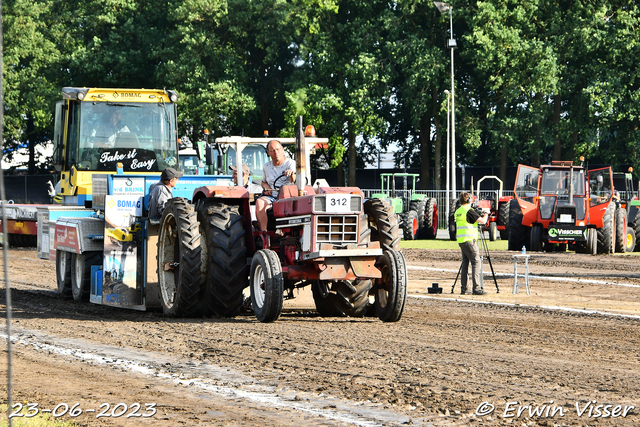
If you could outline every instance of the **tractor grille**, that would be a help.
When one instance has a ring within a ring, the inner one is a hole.
[[[313,211],[316,213],[329,213],[333,211],[336,212],[335,209],[342,209],[338,212],[342,213],[348,212],[355,213],[360,213],[362,210],[362,196],[359,195],[345,194],[330,195],[322,194],[314,197],[314,206]],[[345,206],[337,207],[331,205],[327,206],[327,198],[335,197],[336,196],[344,197],[348,200]]]
[[[343,244],[351,244],[358,243],[358,216],[351,215],[347,216],[333,215],[318,215],[316,218],[316,243],[328,243],[340,245]]]
[[[558,205],[556,209],[556,223],[560,223],[562,222],[574,224],[576,220],[576,207],[572,205]]]

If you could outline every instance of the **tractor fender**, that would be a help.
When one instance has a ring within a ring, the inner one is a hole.
[[[249,193],[246,188],[238,186],[204,186],[194,189],[192,200],[195,205],[200,200],[208,198],[214,198],[236,199],[249,198]]]

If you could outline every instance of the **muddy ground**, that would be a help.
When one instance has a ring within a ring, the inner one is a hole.
[[[158,313],[135,312],[60,299],[55,292],[55,263],[35,258],[35,251],[15,250],[9,251],[13,312],[12,333],[14,337],[12,370],[14,402],[38,403],[40,409],[58,409],[58,415],[77,402],[84,413],[74,418],[67,414],[59,418],[82,425],[155,426],[219,425],[224,426],[447,425],[640,425],[640,397],[637,392],[640,373],[640,258],[633,256],[592,256],[554,253],[529,256],[531,295],[522,287],[513,295],[513,252],[491,252],[491,258],[500,290],[497,294],[491,275],[485,276],[486,296],[480,297],[450,292],[460,262],[458,251],[404,250],[410,275],[408,302],[401,322],[388,324],[375,319],[321,318],[306,308],[288,311],[274,324],[261,324],[250,315],[229,319],[166,319]],[[1,392],[5,402],[7,369],[6,321],[2,320]],[[443,288],[443,294],[428,294],[427,289],[435,281]],[[3,320],[6,316],[4,290],[0,299]],[[95,417],[99,412],[110,405],[105,417]],[[145,406],[154,403],[157,413]]]

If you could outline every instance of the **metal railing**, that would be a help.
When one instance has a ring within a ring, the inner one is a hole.
[[[427,197],[436,199],[438,214],[438,229],[447,229],[448,225],[446,215],[446,190],[416,190],[415,194],[423,194]],[[409,203],[412,192],[411,190],[396,190],[396,197],[403,198],[405,209],[406,210]],[[479,196],[483,199],[490,198],[497,198],[497,191],[481,191]],[[370,198],[372,194],[381,193],[381,189],[362,189],[366,199]],[[503,196],[513,196],[513,191],[503,191]],[[455,197],[459,197],[462,191],[458,191]],[[450,204],[451,202],[451,194],[450,196]]]

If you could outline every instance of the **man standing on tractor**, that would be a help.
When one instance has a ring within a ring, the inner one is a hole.
[[[183,176],[183,173],[171,167],[168,167],[162,172],[160,181],[150,187],[149,206],[149,216],[150,222],[156,224],[160,221],[166,202],[173,197],[172,190],[176,185],[179,178]]]
[[[486,295],[487,293],[482,289],[481,284],[480,257],[478,243],[478,224],[486,224],[487,220],[487,213],[485,212],[481,215],[476,209],[472,209],[470,201],[471,197],[469,193],[463,192],[459,198],[461,206],[455,211],[456,229],[456,237],[462,253],[461,276],[461,294],[465,294],[467,290],[468,272],[468,266],[471,261],[472,270],[473,295]]]
[[[256,216],[260,231],[266,231],[268,220],[267,211],[277,198],[278,192],[278,188],[286,183],[285,176],[289,182],[294,183],[296,179],[295,171],[296,167],[295,160],[284,157],[284,149],[278,140],[271,140],[267,145],[267,152],[273,161],[266,163],[263,167],[263,182],[262,180],[263,195],[256,200]]]

